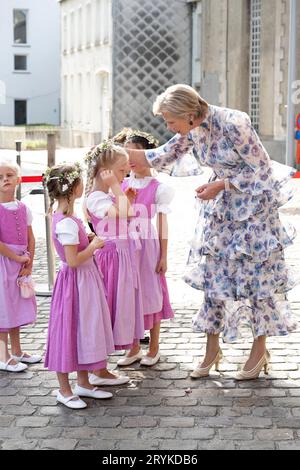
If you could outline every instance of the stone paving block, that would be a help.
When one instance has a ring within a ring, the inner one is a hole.
[[[39,449],[45,449],[64,450],[71,450],[75,449],[76,445],[77,445],[78,441],[74,439],[46,439],[42,440],[39,440],[38,445]]]
[[[34,414],[37,410],[39,408],[30,405],[30,404],[26,402],[25,404],[19,406],[13,405],[8,405],[6,408],[6,413],[9,414],[13,414],[16,416],[30,416]]]
[[[169,407],[162,405],[158,407],[146,407],[145,410],[145,415],[147,415],[155,417],[165,416],[169,416],[173,417],[174,415],[174,407]],[[176,408],[176,412],[179,416],[183,416],[183,412],[181,408]]]
[[[285,442],[287,441],[280,442],[276,442],[276,448],[280,450],[287,451],[292,450],[300,450],[300,440],[296,440],[298,441],[290,442]]]
[[[9,427],[15,419],[15,416],[13,415],[8,415],[4,416],[0,416],[0,428],[3,427]]]
[[[173,427],[178,428],[188,428],[193,427],[195,423],[195,419],[190,417],[174,417],[166,418],[164,417],[160,419],[160,424],[159,422],[160,427],[164,427],[171,428]]]
[[[268,441],[259,441],[253,440],[255,441],[247,441],[243,442],[237,441],[235,443],[236,449],[241,450],[275,450],[276,446],[274,442]]]
[[[117,441],[113,440],[103,440],[99,438],[97,439],[83,439],[79,440],[76,446],[76,450],[115,450]]]
[[[171,439],[175,438],[176,433],[176,429],[172,428],[171,429],[163,428],[159,428],[155,428],[142,429],[141,431],[141,435],[142,439],[151,441],[153,439]]]
[[[135,417],[126,417],[122,419],[122,424],[120,425],[124,428],[140,428],[155,427],[157,424],[158,420],[150,416],[137,416]]]
[[[38,440],[29,440],[9,439],[2,443],[1,448],[3,450],[32,450],[36,448],[38,444]]]
[[[145,440],[139,438],[139,440],[138,441],[130,440],[120,440],[116,442],[116,446],[118,450],[149,450],[158,449],[159,447],[159,442],[157,439]]]
[[[165,439],[159,441],[159,449],[162,450],[196,450],[198,445],[197,441],[195,440],[191,440],[187,441],[176,439]]]
[[[219,429],[218,431],[218,435],[220,439],[236,441],[241,440],[249,440],[253,439],[253,431],[254,430],[237,428],[233,426],[232,428],[228,429]]]
[[[47,426],[49,422],[49,418],[45,417],[32,416],[30,417],[18,418],[16,421],[16,426],[19,427],[42,427]]]
[[[213,438],[215,434],[215,430],[211,428],[199,427],[195,427],[192,429],[186,429],[177,431],[176,438],[187,439],[205,440],[209,440]]]
[[[272,428],[274,429],[259,430],[256,435],[259,440],[263,440],[272,441],[270,440],[277,441],[281,441],[293,439],[293,430],[287,429],[280,429]]]
[[[28,439],[44,439],[57,438],[61,436],[63,432],[64,428],[60,427],[54,427],[50,425],[43,428],[26,428],[24,431],[24,436]],[[71,430],[74,428],[70,428]]]

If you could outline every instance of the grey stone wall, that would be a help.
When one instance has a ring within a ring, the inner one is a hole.
[[[191,29],[192,5],[180,0],[113,0],[113,133],[117,132],[124,126],[131,126],[151,132],[162,141],[170,136],[162,119],[152,115],[152,106],[156,96],[165,90],[165,88],[176,83],[191,84],[191,42],[192,38]]]

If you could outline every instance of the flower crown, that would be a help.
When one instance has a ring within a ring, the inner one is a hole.
[[[113,150],[114,145],[115,146],[114,142],[110,139],[104,141],[100,144],[95,147],[92,148],[87,154],[84,160],[87,165],[90,166],[95,166],[97,163],[98,158],[104,151]]]
[[[69,172],[62,172],[60,175],[56,176],[51,176],[51,174],[52,168],[48,168],[45,172],[43,176],[43,180],[47,185],[49,181],[55,180],[58,180],[61,185],[61,191],[64,192],[68,191],[73,184],[76,180],[81,178],[82,174],[82,169],[81,165],[77,162],[76,163],[72,165],[74,166],[74,170]]]
[[[148,142],[156,147],[160,146],[159,145],[159,140],[155,138],[152,134],[137,130],[132,130],[127,134],[126,138],[126,142],[127,141],[135,137],[141,137],[148,141]]]

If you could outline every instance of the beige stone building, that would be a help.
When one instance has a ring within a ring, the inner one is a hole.
[[[200,0],[193,3],[194,24],[198,30],[200,46],[200,52],[198,60],[201,70],[198,74],[199,79],[194,81],[194,85],[208,101],[217,105],[240,109],[249,113],[254,124],[273,158],[284,161],[287,116],[288,66],[289,34],[289,0]],[[298,66],[297,75],[300,81],[300,1],[298,0],[298,41],[297,62]],[[295,98],[298,102],[296,109],[300,112],[300,95],[295,88]],[[300,82],[294,86],[300,88]]]
[[[61,83],[62,121],[69,145],[90,145],[128,125],[147,129],[163,140],[169,137],[162,121],[152,116],[152,104],[157,94],[173,83],[182,82],[191,84],[212,104],[240,109],[248,112],[272,157],[280,161],[285,160],[285,149],[287,105],[289,33],[289,0],[60,0],[62,43]],[[297,54],[299,87],[297,109],[300,113],[300,45]],[[298,4],[298,44],[300,44],[300,0]]]

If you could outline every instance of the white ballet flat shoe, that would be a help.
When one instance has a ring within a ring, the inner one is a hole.
[[[137,354],[130,357],[126,356],[118,360],[117,365],[120,366],[125,366],[133,364],[135,362],[140,361],[143,357],[143,353],[141,348]]]
[[[144,356],[141,361],[140,364],[146,366],[152,366],[156,364],[159,361],[160,357],[160,352],[158,352],[155,357]]]
[[[90,374],[89,377],[89,381],[91,385],[100,386],[112,386],[123,385],[129,382],[130,378],[127,376],[117,376],[113,379],[107,378],[98,377],[98,376],[94,374]]]
[[[219,372],[219,364],[223,356],[221,349],[220,348],[214,359],[208,366],[204,367],[200,367],[200,365],[199,364],[196,368],[190,375],[191,378],[198,378],[205,377],[209,376],[210,369],[215,365],[215,370]]]
[[[56,398],[57,402],[64,404],[67,407],[73,409],[82,409],[87,407],[87,404],[76,395],[72,395],[67,397],[64,397],[58,390],[57,393]]]
[[[19,363],[12,365],[13,364],[8,364],[15,358],[11,357],[10,358],[7,362],[4,362],[0,361],[0,370],[11,372],[21,372],[27,369],[28,367],[27,365],[20,362],[17,362]]]
[[[76,385],[74,390],[75,394],[79,396],[97,399],[108,399],[112,397],[112,393],[103,391],[99,389],[96,387],[92,389],[89,389]]]
[[[11,355],[11,357],[15,360],[19,362],[25,363],[32,364],[38,363],[42,361],[42,356],[38,355],[31,355],[28,357],[25,356],[25,354],[24,352],[21,356]]]

